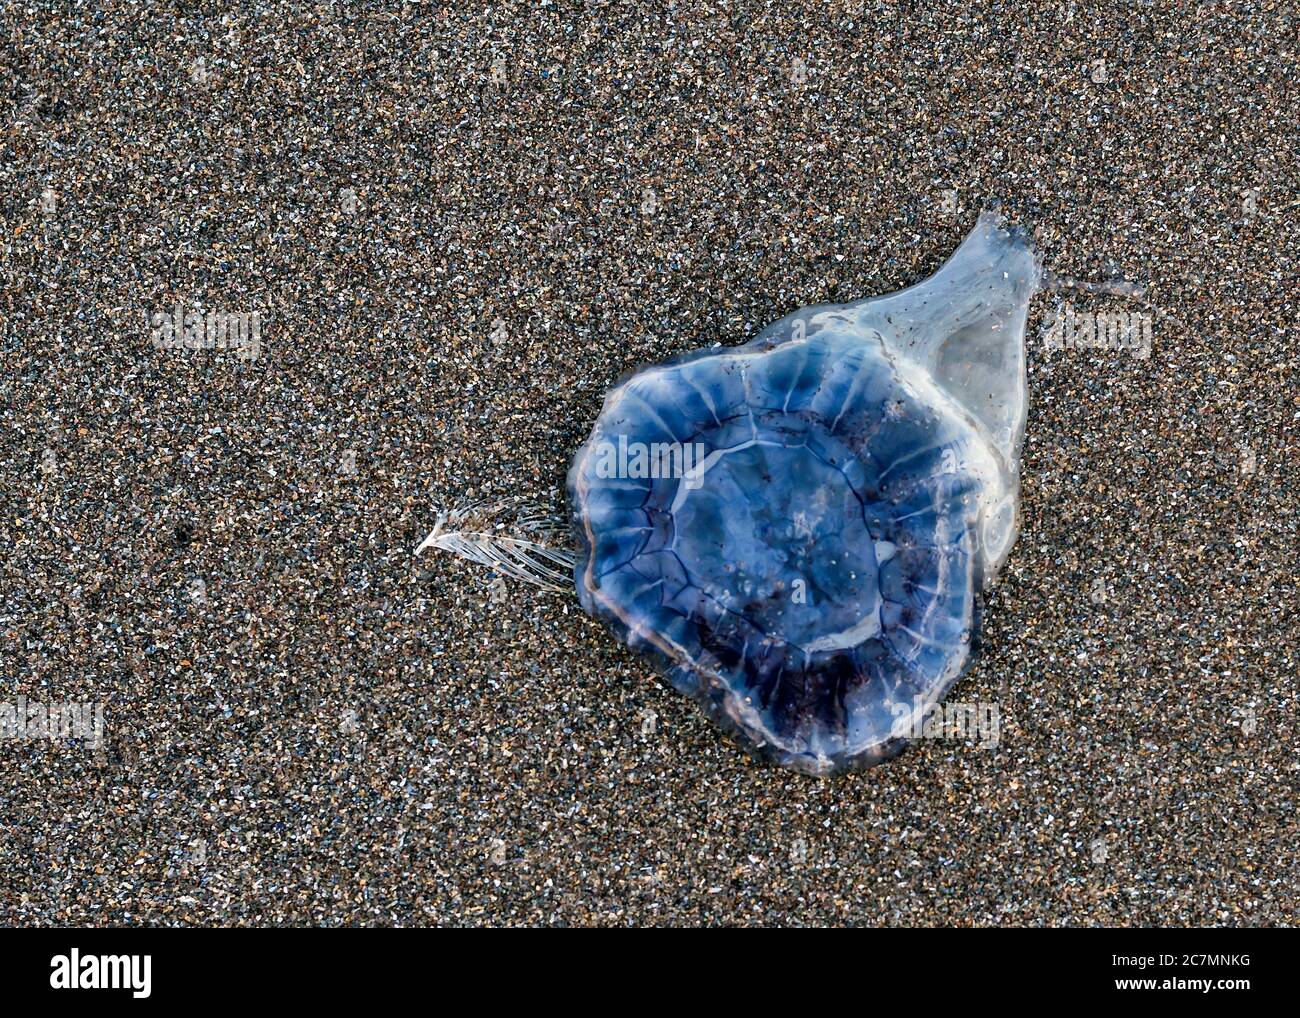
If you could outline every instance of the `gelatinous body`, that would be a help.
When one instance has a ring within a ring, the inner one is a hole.
[[[574,572],[581,603],[634,647],[652,654],[673,684],[749,748],[805,772],[822,774],[876,762],[899,751],[916,721],[938,702],[969,665],[976,633],[978,593],[1005,560],[1016,535],[1019,453],[1026,403],[1023,336],[1028,301],[1039,281],[1039,267],[1026,241],[986,214],[950,261],[932,278],[906,291],[854,304],[804,309],[776,323],[743,348],[706,350],[638,373],[611,392],[589,440],[576,455],[568,481],[580,551]]]

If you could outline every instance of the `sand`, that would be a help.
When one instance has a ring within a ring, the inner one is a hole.
[[[1074,5],[995,15],[961,3],[921,15],[898,4],[401,4],[362,14],[347,4],[251,4],[183,18],[130,2],[102,15],[44,5],[5,8],[0,430],[0,700],[103,704],[104,740],[0,740],[0,921],[5,924],[650,925],[1270,925],[1296,922],[1297,444],[1295,19],[1280,3],[1176,13],[1166,4]],[[711,343],[738,344],[795,307],[888,292],[932,273],[987,207],[1031,229],[1055,278],[1101,285],[1042,292],[1031,309],[1022,534],[987,608],[980,661],[949,699],[998,706],[998,743],[924,738],[890,764],[827,781],[755,764],[566,596],[511,583],[495,599],[482,569],[413,551],[445,507],[520,494],[561,509],[565,473],[609,386],[635,367]],[[1043,331],[1062,307],[1150,316],[1150,353],[1050,348]],[[155,349],[156,318],[180,308],[261,317],[258,350]]]

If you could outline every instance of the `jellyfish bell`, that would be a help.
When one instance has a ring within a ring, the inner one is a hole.
[[[770,325],[743,348],[712,348],[643,370],[612,390],[568,477],[577,550],[574,575],[581,604],[631,646],[652,656],[671,682],[747,748],[797,770],[823,775],[884,760],[907,744],[916,712],[932,709],[970,665],[978,629],[981,588],[994,581],[1017,536],[1019,463],[1027,403],[1024,338],[1028,304],[1040,281],[1040,265],[1025,235],[986,213],[951,258],[932,277],[903,291],[854,303],[804,308]],[[609,448],[690,448],[675,470],[610,470]]]

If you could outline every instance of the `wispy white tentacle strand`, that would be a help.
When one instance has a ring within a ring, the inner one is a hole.
[[[446,551],[486,567],[501,575],[526,582],[543,589],[558,592],[574,592],[572,573],[577,556],[568,543],[564,524],[547,512],[516,498],[493,504],[477,503],[456,508],[440,515],[432,531],[415,551],[416,556],[428,548]]]

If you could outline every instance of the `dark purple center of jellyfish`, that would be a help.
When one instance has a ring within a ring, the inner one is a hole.
[[[864,519],[863,500],[840,470],[817,455],[805,436],[763,431],[768,437],[753,439],[732,450],[718,451],[701,475],[698,489],[679,484],[673,505],[674,535],[673,548],[687,576],[717,602],[711,617],[715,631],[741,640],[740,652],[745,655],[744,641],[782,641],[793,651],[812,653],[852,646],[880,632],[880,603],[875,545]]]
[[[832,333],[759,352],[724,351],[654,370],[633,379],[612,397],[569,477],[582,555],[575,574],[584,608],[608,620],[630,645],[651,652],[677,686],[750,747],[798,768],[821,772],[878,760],[900,748],[899,723],[937,700],[956,678],[969,657],[974,605],[972,478],[963,467],[971,444],[968,426],[935,409],[903,382],[877,345]],[[649,470],[609,452],[671,446],[688,452]]]

